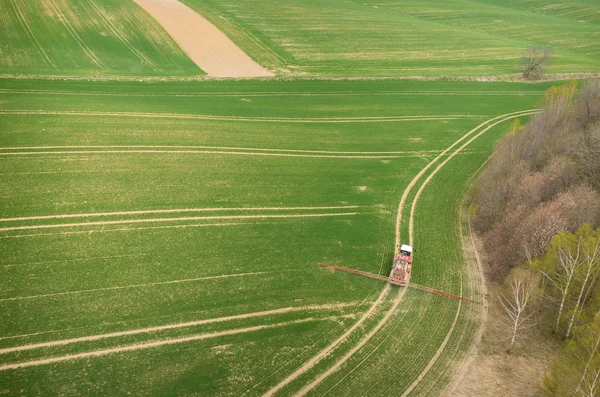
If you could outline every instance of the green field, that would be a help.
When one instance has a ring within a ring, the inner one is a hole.
[[[464,244],[468,231],[464,213],[469,186],[513,118],[527,119],[552,83],[393,80],[399,77],[495,76],[513,74],[523,50],[533,44],[551,45],[556,55],[549,73],[600,72],[600,7],[591,0],[565,4],[538,0],[480,1],[347,1],[183,0],[216,24],[259,63],[279,74],[274,80],[209,80],[152,18],[130,0],[4,0],[0,6],[0,396],[105,395],[282,395],[438,395],[448,388],[477,337],[483,306],[317,266],[324,262],[388,276],[397,239],[416,248],[411,282],[484,302],[481,279]]]
[[[554,59],[548,73],[600,72],[600,3],[589,0],[564,4],[545,1],[514,0],[509,2],[494,0],[410,0],[406,1],[354,0],[301,0],[278,2],[263,0],[184,0],[185,3],[196,9],[217,25],[252,56],[268,68],[296,76],[342,77],[465,76],[492,76],[518,73],[519,60],[525,49],[533,45],[549,45],[554,49]]]
[[[159,75],[182,76],[200,75],[204,74],[186,55],[169,35],[154,20],[132,1],[108,0],[84,0],[80,1],[58,0],[3,0],[0,4],[0,74],[19,75],[86,76],[155,76]]]
[[[394,250],[395,216],[401,194],[418,172],[471,129],[496,115],[532,108],[541,99],[545,86],[501,83],[385,82],[230,82],[165,83],[71,82],[2,80],[0,171],[3,183],[0,188],[0,266],[1,278],[0,381],[3,393],[11,395],[83,394],[90,395],[217,393],[225,395],[262,394],[271,389],[350,329],[373,304],[376,310],[327,356],[280,390],[282,396],[297,392],[337,363],[381,322],[404,290],[394,287],[375,305],[386,283],[319,268],[320,261],[387,275]],[[439,392],[454,372],[455,363],[471,342],[480,307],[459,302],[416,290],[408,290],[389,319],[346,363],[311,390],[314,395],[359,393],[383,395],[412,385],[448,338],[432,369],[413,390],[419,393]],[[458,212],[467,181],[490,154],[496,137],[506,129],[506,121],[482,135],[450,160],[428,184],[416,205],[414,244],[418,247],[413,278],[418,283],[460,294],[480,298],[464,268],[458,232]],[[402,240],[406,242],[410,207],[406,204]],[[450,155],[449,151],[435,162],[428,173]],[[156,341],[168,341],[164,346],[143,346]],[[408,197],[410,204],[424,175]],[[123,347],[132,351],[109,351]]]

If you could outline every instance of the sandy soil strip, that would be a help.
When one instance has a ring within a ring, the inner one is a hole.
[[[92,226],[99,226],[119,224],[129,224],[161,222],[167,222],[188,221],[199,220],[222,219],[241,219],[296,218],[323,217],[352,216],[359,214],[356,212],[347,212],[345,213],[327,213],[305,214],[268,215],[250,215],[222,216],[189,217],[167,218],[155,218],[145,219],[123,220],[86,222],[63,224],[35,225],[7,227],[0,228],[0,231],[40,229],[63,228],[71,227]]]
[[[100,145],[96,146],[47,146],[25,147],[0,147],[0,151],[14,150],[63,149],[109,149],[113,148],[140,149],[201,149],[247,151],[256,151],[294,153],[309,153],[332,154],[346,155],[355,154],[364,154],[368,155],[381,154],[404,154],[421,155],[434,153],[438,153],[442,150],[405,151],[338,151],[316,150],[284,149],[262,148],[231,147],[213,146],[185,146],[175,145],[171,146],[149,145],[129,145],[125,146],[113,145]]]
[[[176,344],[193,341],[198,341],[213,338],[255,331],[272,328],[281,327],[294,324],[319,321],[334,321],[340,318],[345,318],[349,316],[338,316],[319,318],[309,318],[279,323],[267,325],[263,325],[237,329],[205,334],[201,334],[192,336],[131,345],[76,354],[11,364],[0,366],[0,371],[48,364],[85,358],[103,356],[115,353],[120,353],[133,351]]]
[[[195,11],[177,0],[133,0],[155,19],[179,45],[192,61],[210,76],[219,77],[264,77],[275,76],[272,72],[266,70],[253,60],[222,32],[215,26]]]
[[[242,207],[232,208],[221,207],[205,208],[163,209],[165,210],[148,210],[126,211],[112,212],[94,213],[72,214],[51,215],[7,218],[0,218],[0,222],[51,219],[90,217],[117,216],[128,215],[151,214],[174,213],[197,212],[230,211],[271,211],[304,210],[348,209],[355,209],[359,206],[317,206],[313,207],[307,206],[303,207],[250,207],[246,208]]]
[[[25,300],[28,299],[36,299],[59,296],[72,295],[95,292],[116,290],[136,288],[149,287],[153,286],[175,284],[192,282],[216,279],[219,279],[235,277],[242,277],[246,276],[266,274],[268,272],[253,272],[249,273],[245,273],[224,275],[203,277],[186,279],[175,280],[159,282],[110,287],[91,289],[44,294],[6,298],[0,299],[0,302]]]
[[[339,304],[333,304],[317,305],[294,307],[288,307],[258,312],[201,320],[150,327],[139,329],[108,333],[76,338],[24,345],[8,348],[0,349],[0,354],[5,354],[13,352],[29,350],[40,348],[59,346],[82,342],[96,341],[102,339],[133,335],[144,333],[149,333],[172,329],[182,328],[228,321],[237,320],[281,314],[300,311],[325,310],[335,309],[352,306],[357,306],[357,303],[341,303]]]
[[[444,350],[453,332],[459,317],[461,311],[462,305],[462,300],[459,300],[458,307],[452,324],[445,337],[445,338],[435,354],[421,373],[417,378],[402,395],[402,397],[408,396],[421,381],[429,372],[440,356]],[[460,295],[462,298],[462,281],[461,279]]]
[[[314,388],[328,376],[339,369],[350,357],[370,340],[387,322],[401,302],[408,288],[403,288],[399,293],[390,309],[383,318],[372,331],[363,338],[353,349],[337,362],[327,371],[311,383],[305,386],[299,393],[299,395],[304,395]],[[407,187],[404,192],[399,206],[396,225],[396,249],[399,245],[400,237],[400,223],[402,216],[403,207],[406,199],[412,188],[427,169],[438,159],[448,151],[470,135],[489,122],[506,116],[506,115],[496,117],[481,124],[464,135],[428,164],[411,182]],[[305,368],[303,366],[275,387],[265,394],[265,396],[271,396],[276,392],[308,370],[311,367]],[[409,244],[413,243],[413,224],[415,204],[419,196],[415,196],[411,210],[409,225]],[[381,294],[387,293],[391,287],[387,283]],[[312,359],[325,357],[320,353]],[[466,145],[453,152],[456,154]],[[438,167],[432,174],[437,173],[441,167]],[[430,178],[424,182],[424,186],[431,178],[430,174]],[[511,113],[521,115],[522,112]],[[378,303],[377,301],[373,306]],[[336,347],[335,345],[331,350]]]
[[[121,112],[68,111],[52,110],[0,110],[0,115],[68,115],[72,116],[117,117],[163,118],[228,121],[266,122],[275,123],[356,123],[379,122],[420,121],[431,121],[482,118],[487,116],[475,115],[439,115],[417,116],[385,116],[363,117],[318,118],[287,118],[267,117],[263,118],[259,117],[227,116],[204,115],[161,113]]]

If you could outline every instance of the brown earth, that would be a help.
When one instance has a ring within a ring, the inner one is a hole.
[[[135,0],[135,2],[151,15],[173,38],[190,58],[204,71],[210,76],[217,77],[263,77],[274,76],[274,74],[263,68],[253,60],[222,32],[215,26],[195,11],[177,0]]]

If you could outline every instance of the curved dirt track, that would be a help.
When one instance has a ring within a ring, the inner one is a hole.
[[[133,0],[156,20],[179,45],[192,61],[210,76],[217,77],[269,77],[274,75],[253,60],[222,32],[218,28],[188,6],[176,0]]]
[[[486,128],[452,153],[449,157],[436,168],[423,183],[415,196],[411,209],[409,223],[409,244],[413,243],[414,213],[418,199],[424,188],[437,172],[453,157],[461,151],[475,139],[495,125],[508,119],[530,114],[535,111],[529,110],[509,113],[495,117],[482,123],[461,137],[429,163],[417,174],[405,189],[399,204],[396,222],[396,231],[395,248],[399,248],[400,240],[400,226],[404,205],[411,190],[424,173],[438,160],[454,147],[484,126],[494,121],[500,120]],[[314,366],[318,362],[328,355],[356,329],[366,318],[370,316],[381,302],[390,289],[390,284],[386,284],[379,297],[365,314],[360,318],[358,322],[339,338],[297,370],[265,394],[270,397]],[[336,371],[357,351],[367,343],[387,322],[402,301],[407,289],[403,288],[398,294],[393,304],[384,317],[369,334],[368,334],[348,353],[335,363],[332,367],[310,384],[305,386],[297,395],[302,396],[306,394],[328,376]]]

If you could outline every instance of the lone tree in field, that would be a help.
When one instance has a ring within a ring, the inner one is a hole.
[[[552,49],[548,46],[533,46],[526,50],[521,59],[520,71],[521,70],[525,79],[537,79],[541,78],[546,68],[550,63],[552,58]]]

